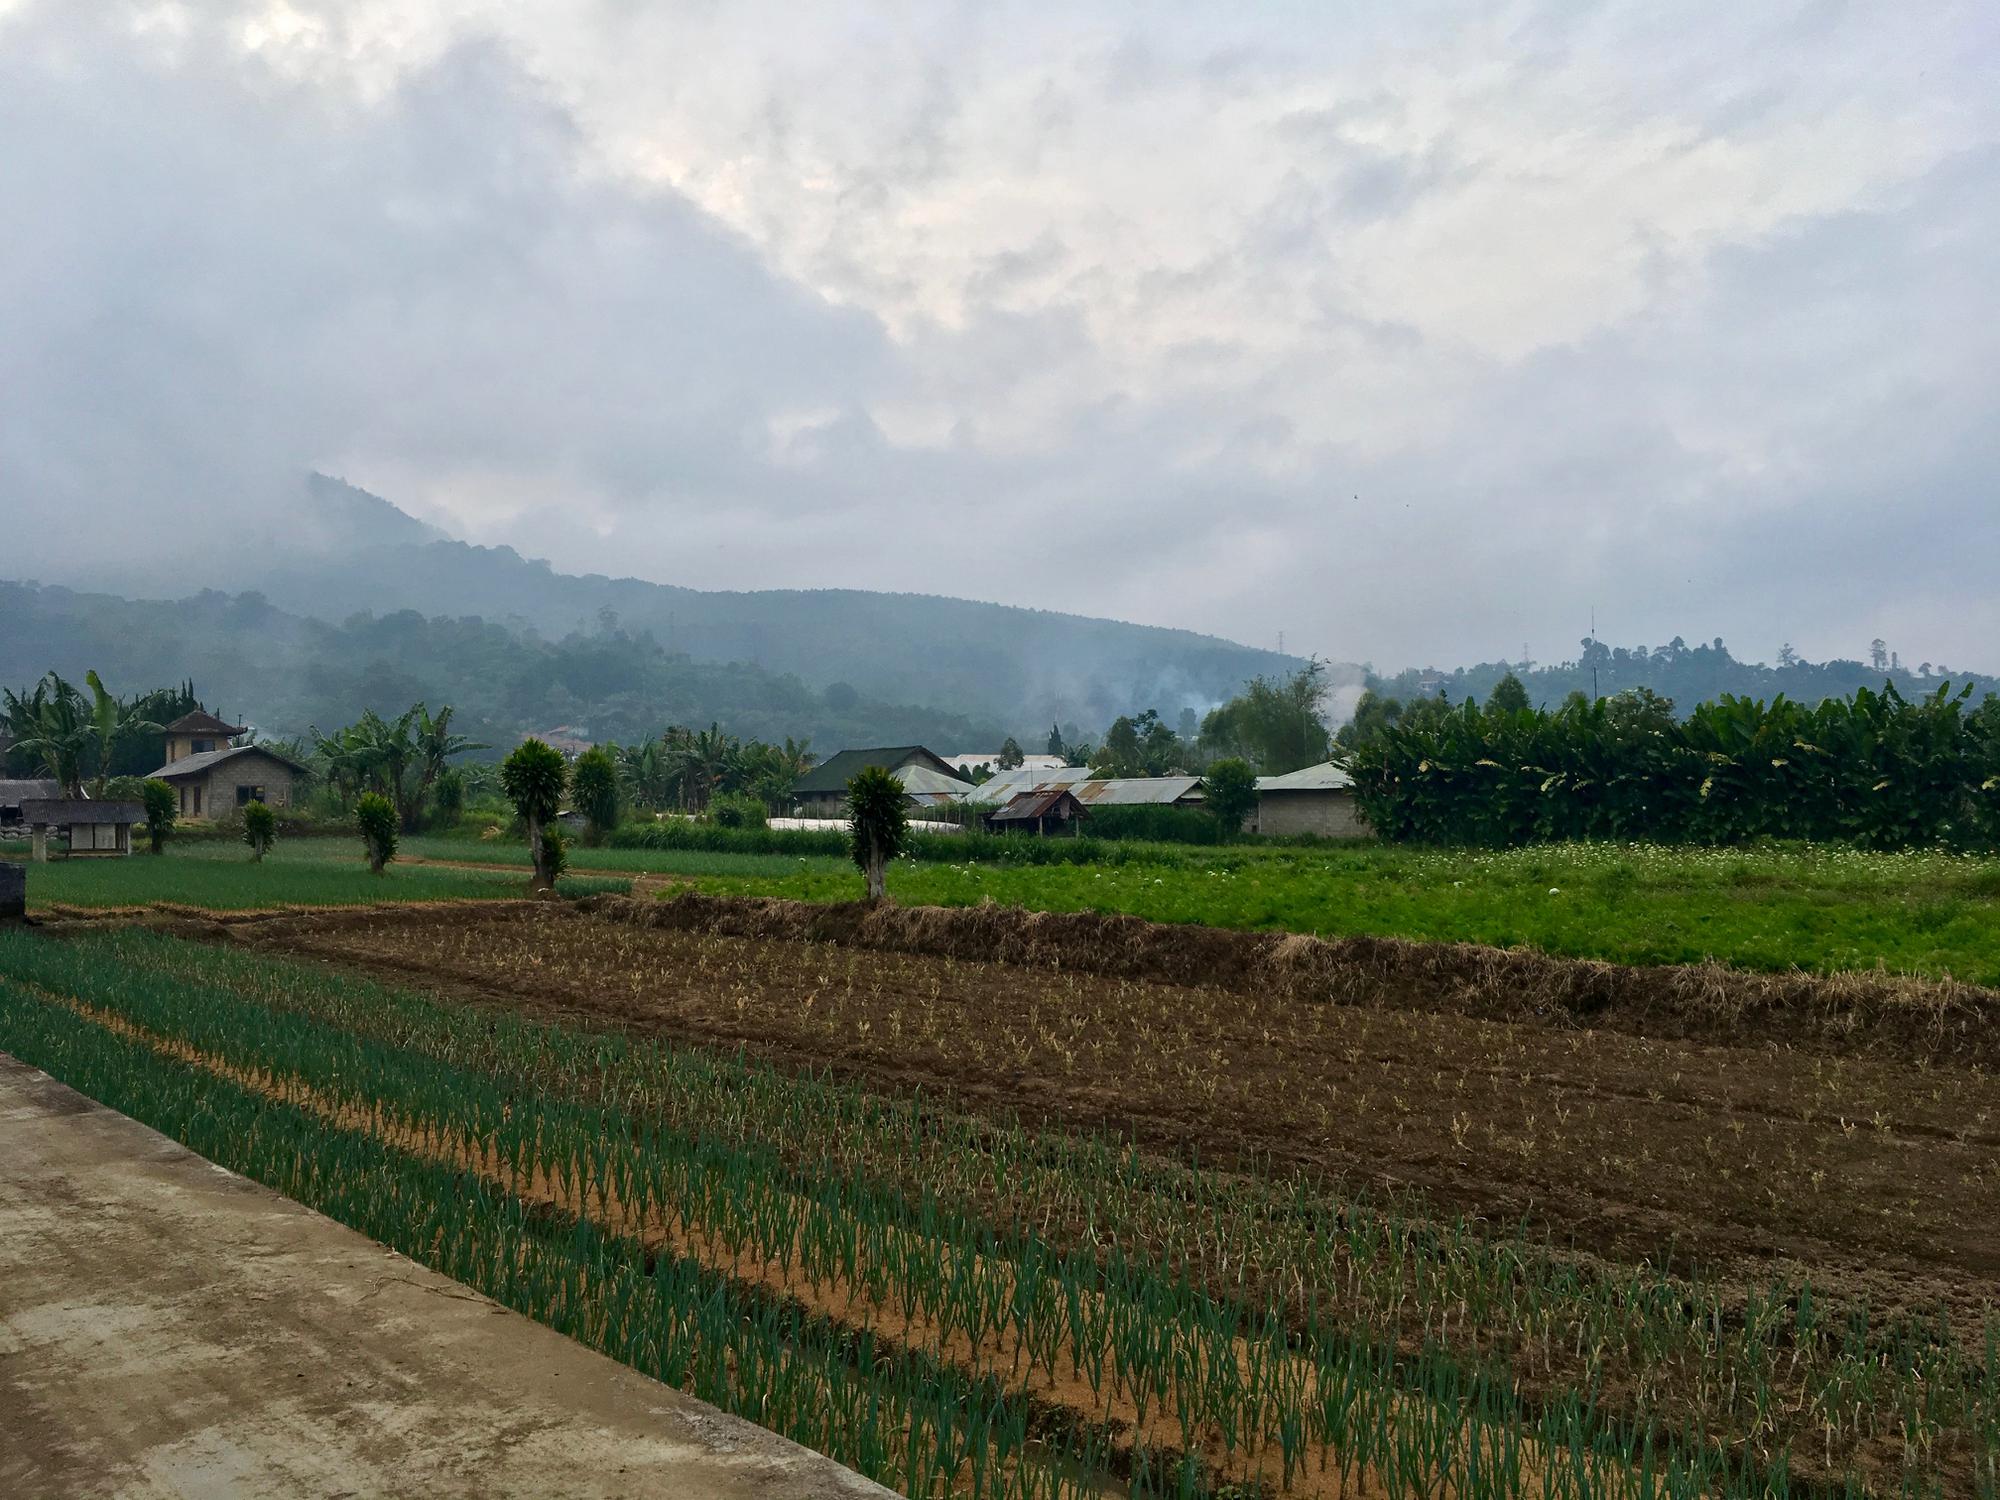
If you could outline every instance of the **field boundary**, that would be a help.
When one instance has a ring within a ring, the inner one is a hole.
[[[1877,972],[1756,972],[1716,963],[1640,966],[1552,955],[1540,950],[1369,936],[1334,938],[1156,922],[1125,914],[1041,912],[990,903],[966,907],[835,904],[680,890],[658,899],[593,895],[573,902],[574,911],[633,925],[748,938],[794,941],[1283,996],[1300,1002],[1412,1009],[1506,1022],[1596,1028],[1681,1041],[1795,1046],[1834,1054],[2000,1068],[2000,991],[1951,980]]]

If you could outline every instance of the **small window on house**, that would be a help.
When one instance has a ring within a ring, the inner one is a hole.
[[[192,753],[198,754],[212,752],[216,747],[213,738],[197,738],[192,741]]]

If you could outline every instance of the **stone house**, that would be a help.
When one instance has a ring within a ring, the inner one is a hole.
[[[1342,769],[1328,761],[1281,776],[1261,777],[1256,780],[1257,806],[1249,822],[1250,831],[1265,835],[1310,835],[1327,838],[1370,838],[1371,832],[1357,805],[1350,776]]]
[[[305,769],[296,763],[262,746],[240,746],[191,755],[170,763],[150,774],[176,789],[182,817],[215,819],[229,816],[254,799],[274,808],[290,805],[294,781]]]

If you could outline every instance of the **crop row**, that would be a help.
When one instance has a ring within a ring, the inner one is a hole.
[[[15,939],[0,947],[10,1029],[33,1017],[77,1037],[102,1033],[47,996],[69,996],[257,1084],[269,1108],[319,1120],[328,1140],[401,1141],[413,1167],[477,1177],[463,1224],[416,1192],[397,1200],[420,1222],[383,1238],[485,1289],[513,1263],[506,1225],[553,1206],[571,1227],[573,1276],[502,1297],[625,1357],[637,1313],[591,1302],[665,1242],[730,1297],[797,1312],[787,1338],[815,1328],[841,1368],[866,1372],[892,1344],[895,1370],[953,1371],[980,1439],[944,1466],[962,1440],[912,1416],[899,1441],[846,1435],[831,1450],[862,1469],[915,1489],[882,1455],[996,1495],[1034,1471],[1088,1487],[1105,1464],[1146,1492],[1177,1493],[1224,1476],[1289,1483],[1330,1464],[1342,1474],[1364,1470],[1393,1493],[1728,1494],[1782,1485],[1791,1463],[1775,1421],[1753,1439],[1718,1427],[1676,1437],[1606,1410],[1603,1373],[1614,1361],[1757,1385],[1759,1366],[1803,1355],[1816,1385],[1752,1394],[1752,1407],[1802,1399],[1835,1424],[1892,1421],[1909,1458],[1904,1486],[1991,1493],[1995,1368],[1913,1336],[1895,1347],[1793,1295],[1734,1310],[1684,1307],[1686,1287],[1635,1273],[1623,1286],[1508,1244],[1353,1208],[1331,1215],[1301,1187],[1260,1200],[1238,1180],[1168,1171],[1114,1145],[965,1126],[955,1139],[936,1113],[626,1040],[459,1012],[263,960],[131,936],[62,946]],[[1504,1326],[1504,1315],[1540,1316],[1546,1334],[1574,1335],[1583,1379],[1529,1410],[1501,1369],[1445,1350],[1451,1332]],[[1162,1190],[1172,1186],[1192,1232],[1217,1236],[1198,1263],[1240,1267],[1238,1295],[1163,1270],[1177,1261],[1136,1232],[1166,1230]],[[1057,1465],[1021,1463],[1031,1418],[1068,1390],[1089,1393],[1035,1440],[1062,1449]],[[685,1366],[634,1361],[771,1425],[769,1393],[718,1394]],[[1016,1215],[1001,1223],[966,1212],[984,1177],[1005,1185]],[[901,1156],[926,1164],[916,1191],[885,1184],[880,1166]],[[1372,1308],[1365,1326],[1315,1306],[1321,1288],[1346,1287],[1345,1309]],[[1034,1215],[1084,1229],[1059,1243],[1035,1227]],[[1275,1273],[1296,1276],[1297,1298],[1269,1296]],[[815,1158],[773,1144],[803,1140],[830,1148]],[[909,1460],[928,1441],[942,1457]]]
[[[521,1288],[503,1279],[516,1257],[502,1225],[494,1248],[438,1239],[441,1208],[420,1194],[398,1199],[409,1221],[387,1238],[424,1258],[489,1286],[498,1273],[501,1295],[609,1348],[627,1350],[630,1321],[591,1300],[618,1283],[617,1267],[667,1244],[714,1244],[727,1254],[730,1287],[765,1279],[774,1265],[815,1318],[826,1318],[825,1285],[847,1286],[836,1345],[885,1330],[925,1370],[955,1370],[966,1391],[973,1427],[1004,1448],[1027,1424],[1003,1413],[1036,1409],[1064,1379],[1089,1393],[1062,1425],[1060,1475],[1093,1489],[1102,1461],[1142,1492],[1183,1492],[1207,1476],[1289,1485],[1333,1463],[1341,1477],[1365,1473],[1393,1494],[1729,1494],[1741,1483],[1702,1450],[1614,1431],[1581,1391],[1529,1421],[1502,1385],[1431,1350],[1400,1364],[1393,1348],[1323,1327],[1296,1341],[1269,1311],[1262,1320],[1131,1258],[1037,1252],[1004,1257],[991,1230],[971,1233],[933,1201],[911,1202],[851,1181],[827,1180],[813,1197],[788,1190],[769,1154],[574,1101],[527,1096],[496,1081],[216,992],[129,974],[89,999],[119,1020],[254,1084],[279,1109],[310,1105],[340,1141],[358,1134],[406,1143],[433,1168],[470,1168],[486,1185],[468,1199],[564,1209],[573,1271]],[[939,1475],[964,1485],[979,1467],[1001,1484],[1026,1471],[1011,1450],[977,1465],[969,1454]],[[76,1012],[15,985],[9,1011]],[[1123,1454],[1111,1454],[1101,1435],[1115,1425],[1133,1435]],[[835,1452],[866,1469],[872,1445],[840,1443]],[[917,1395],[906,1389],[891,1409],[903,1417]],[[1759,1481],[1782,1483],[1783,1459]],[[749,1405],[765,1421],[768,1391]],[[605,1247],[630,1245],[624,1261]]]

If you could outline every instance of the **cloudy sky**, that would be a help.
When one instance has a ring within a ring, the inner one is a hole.
[[[540,3],[0,2],[0,576],[70,577],[109,550],[158,554],[231,535],[313,467],[346,477],[474,541],[505,542],[562,566],[710,587],[850,586],[952,593],[1171,624],[1383,666],[1573,652],[1591,611],[1614,642],[1722,635],[1742,654],[1861,655],[1876,634],[1914,659],[2000,669],[2000,16],[1992,3],[1850,4],[1072,4]]]

